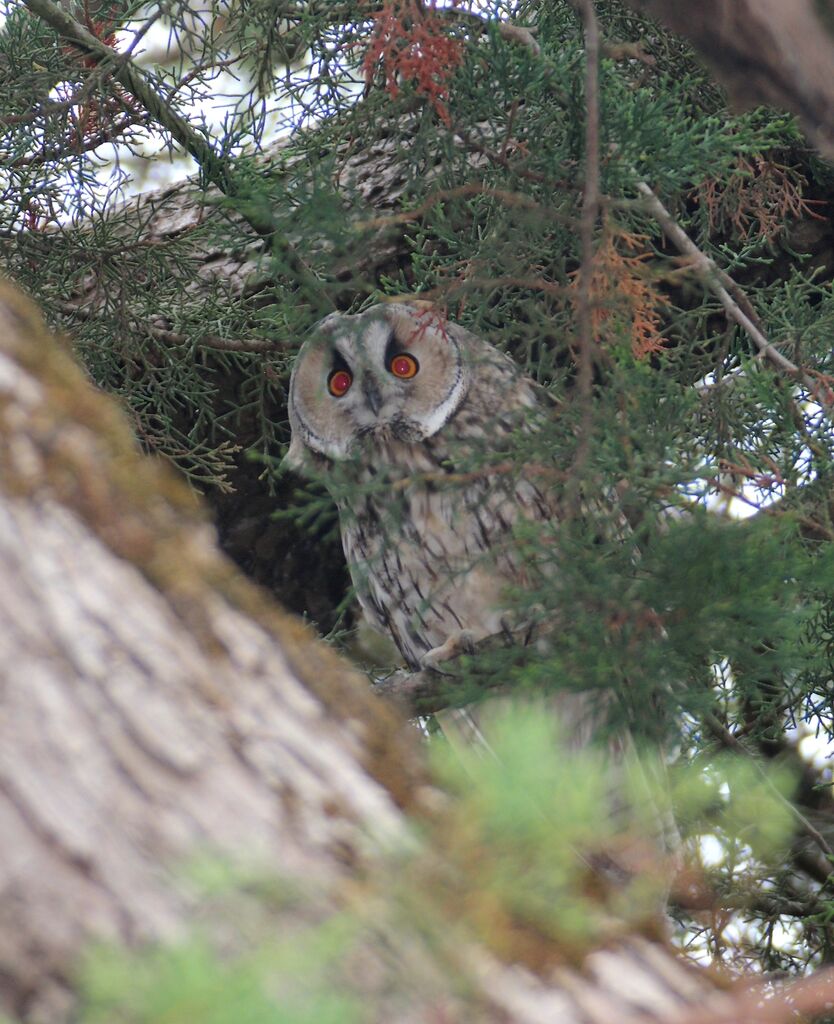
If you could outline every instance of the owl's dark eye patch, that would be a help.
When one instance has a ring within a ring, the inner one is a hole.
[[[384,356],[384,365],[390,370],[393,360],[398,356],[404,353],[406,349],[404,345],[398,341],[395,331],[391,330],[386,345]]]
[[[331,372],[340,371],[338,370],[345,371],[352,375],[352,371],[350,366],[339,350],[334,347],[331,352]]]

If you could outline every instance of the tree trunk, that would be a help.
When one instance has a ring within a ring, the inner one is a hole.
[[[834,159],[834,5],[828,0],[697,0],[626,0],[638,12],[655,17],[669,28],[690,40],[728,91],[732,100],[741,108],[768,105],[788,110],[798,116],[810,141],[829,160]]]
[[[73,953],[90,934],[132,941],[169,935],[180,927],[190,904],[187,892],[162,870],[201,846],[237,854],[257,852],[279,872],[334,883],[374,836],[402,830],[398,804],[408,800],[415,760],[407,742],[390,749],[402,726],[332,654],[237,575],[216,551],[212,529],[166,466],[141,458],[114,405],[90,389],[68,357],[50,340],[31,309],[7,287],[3,287],[0,358],[0,679],[0,831],[3,853],[0,910],[0,972],[5,1009],[53,1021]]]

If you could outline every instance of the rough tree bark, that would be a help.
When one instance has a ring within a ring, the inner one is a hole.
[[[811,142],[827,159],[834,159],[834,4],[829,0],[697,0],[626,0],[636,11],[653,16],[674,31],[686,37],[694,44],[733,99],[742,108],[768,104],[797,114]]]
[[[86,934],[135,939],[166,935],[180,923],[189,902],[160,868],[199,845],[261,855],[282,872],[334,881],[353,852],[367,846],[368,837],[402,828],[398,805],[407,801],[414,778],[413,757],[405,740],[393,749],[401,725],[306,629],[266,603],[218,554],[210,525],[165,466],[140,458],[115,406],[92,391],[70,359],[47,335],[34,310],[4,285],[0,321],[0,712],[0,974],[4,1008],[44,1020],[58,1020],[55,999],[65,987],[70,958]]]
[[[286,913],[321,915],[340,904],[347,881],[360,878],[376,924],[364,941],[362,969],[352,971],[350,983],[364,997],[368,1020],[510,1020],[522,1022],[684,1021],[708,1011],[717,1020],[756,1019],[704,975],[685,967],[661,944],[635,937],[589,954],[578,968],[558,967],[539,977],[521,963],[501,964],[479,946],[459,950],[453,973],[414,927],[379,937],[388,891],[374,888],[375,866],[406,829],[406,811],[428,814],[425,783],[411,732],[392,710],[370,696],[365,682],[243,578],[217,550],[211,529],[185,489],[164,466],[140,456],[114,402],[93,390],[65,351],[49,337],[32,305],[5,284],[0,290],[0,712],[0,1007],[24,1020],[59,1024],[73,1014],[75,957],[93,937],[127,945],[179,935],[199,902],[179,868],[191,854],[207,848],[240,863],[257,861],[315,892],[307,907]]]

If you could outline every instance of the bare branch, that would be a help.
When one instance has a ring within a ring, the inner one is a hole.
[[[494,27],[501,37],[506,41],[520,45],[528,50],[536,57],[541,56],[541,48],[534,37],[535,27],[527,27],[518,25],[498,19],[489,19],[473,11],[469,11],[453,8],[446,8],[443,12],[445,16],[467,24],[476,31],[482,33],[487,32],[490,27]]]
[[[593,330],[591,306],[592,300],[591,292],[594,260],[594,234],[600,206],[599,131],[599,80],[600,35],[593,0],[578,0],[579,9],[583,19],[586,57],[586,73],[585,180],[580,227],[581,261],[578,295],[579,354],[577,383],[580,395],[587,405],[590,399],[593,371]]]
[[[834,969],[825,969],[812,976],[784,985],[774,992],[760,983],[751,984],[747,983],[729,994],[729,1005],[715,1008],[700,1007],[684,1013],[678,1020],[678,1024],[777,1024],[794,1021],[805,1015],[818,1015],[829,1009],[834,1001]]]
[[[177,346],[187,345],[229,352],[260,354],[268,354],[283,350],[280,343],[257,338],[224,338],[216,335],[202,334],[194,337],[150,324],[133,320],[130,327],[139,334],[146,334],[158,341]],[[103,319],[103,314],[68,302],[58,303],[58,308],[67,316],[84,320],[92,320]]]

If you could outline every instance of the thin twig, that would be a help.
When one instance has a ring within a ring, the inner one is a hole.
[[[128,56],[132,56],[135,52],[140,42],[157,21],[164,15],[161,7],[152,12],[146,20],[134,33],[126,52]]]
[[[130,325],[137,333],[149,335],[157,341],[176,346],[189,345],[221,351],[249,354],[271,354],[282,350],[282,344],[262,339],[241,339],[225,338],[214,335],[199,335],[195,337],[137,321]],[[57,305],[64,315],[89,321],[103,319],[103,313],[66,302]]]
[[[560,189],[570,190],[575,188],[574,183],[565,179],[552,179],[540,172],[534,171],[520,164],[506,155],[496,151],[473,138],[468,130],[461,123],[456,123],[454,127],[455,135],[460,138],[466,147],[474,152],[484,156],[492,163],[504,167],[518,177],[538,184],[542,184],[553,190]]]
[[[504,133],[504,138],[501,147],[500,156],[505,159],[507,155],[507,150],[512,138],[512,134],[519,107],[519,102],[517,98],[512,102],[508,116],[506,127]]]
[[[535,27],[527,27],[518,25],[498,19],[490,19],[476,12],[452,7],[443,9],[444,16],[467,24],[478,33],[486,33],[490,28],[494,28],[504,40],[520,45],[527,49],[536,57],[541,56],[541,48],[534,37]]]
[[[71,157],[75,158],[84,153],[93,151],[103,144],[119,142],[124,145],[130,145],[129,141],[123,137],[130,129],[139,126],[146,126],[147,114],[128,116],[122,121],[114,121],[94,134],[86,137],[79,143],[77,137],[73,138],[66,137],[62,142],[48,149],[44,148],[41,152],[7,162],[7,166],[16,169],[27,167],[36,167]]]
[[[578,444],[573,464],[573,472],[577,485],[565,503],[568,516],[578,492],[579,471],[587,459],[590,449],[593,418],[592,394],[594,358],[594,337],[592,307],[592,287],[595,251],[594,244],[595,231],[600,209],[600,167],[599,136],[600,132],[599,81],[600,35],[593,0],[574,0],[583,20],[586,63],[585,94],[586,115],[585,134],[585,176],[580,223],[581,259],[577,291],[577,309],[578,345],[576,386],[581,409]]]
[[[450,473],[443,471],[412,474],[390,483],[391,490],[396,493],[412,487],[421,487],[427,484],[441,483],[448,486],[454,486],[480,481],[519,472],[517,464],[510,461],[490,465],[470,472]],[[524,470],[525,477],[536,477],[563,483],[568,478],[566,473],[553,467],[527,463]]]
[[[452,200],[477,196],[482,196],[495,199],[503,203],[508,207],[518,207],[534,211],[539,215],[573,227],[576,223],[575,218],[569,217],[557,211],[551,211],[529,196],[513,191],[491,187],[479,182],[470,182],[454,188],[438,190],[429,195],[422,203],[412,209],[398,213],[382,215],[357,222],[355,226],[360,230],[371,230],[390,227],[413,222],[419,220],[441,203]]]
[[[440,302],[473,290],[508,288],[524,289],[562,298],[571,296],[575,293],[568,287],[541,278],[507,275],[497,277],[486,277],[474,276],[456,279],[451,282],[426,291],[411,293],[403,293],[397,296],[397,301],[419,301]]]

